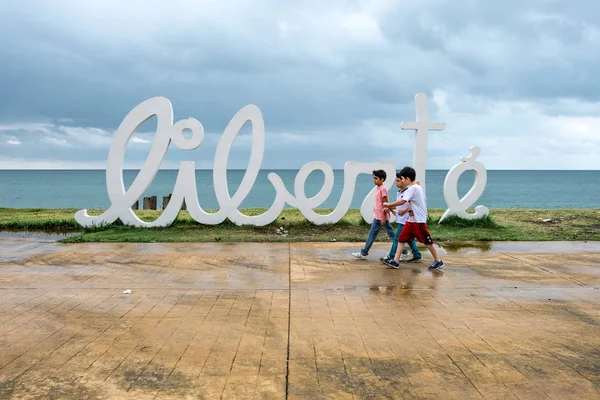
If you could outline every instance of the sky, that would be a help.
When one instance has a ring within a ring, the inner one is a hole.
[[[489,169],[600,169],[600,1],[520,0],[489,1],[475,0],[307,0],[300,2],[276,0],[170,0],[112,0],[77,2],[70,0],[19,0],[0,3],[0,169],[104,169],[112,139],[121,121],[134,106],[153,96],[166,96],[172,103],[176,120],[193,117],[203,124],[206,134],[200,148],[188,152],[172,147],[161,167],[177,169],[180,161],[195,161],[197,168],[211,168],[218,140],[232,116],[246,104],[256,104],[263,113],[267,132],[263,169],[296,169],[308,162],[323,160],[340,169],[346,161],[372,162],[392,161],[399,167],[412,164],[414,132],[400,130],[401,122],[415,120],[414,96],[421,91],[428,95],[431,121],[447,123],[445,131],[429,133],[427,168],[450,169],[475,146],[483,148],[479,160]],[[139,169],[148,155],[155,129],[152,119],[140,127],[128,146],[125,167]],[[250,154],[251,132],[246,125],[236,140],[229,159],[229,168],[246,168]]]

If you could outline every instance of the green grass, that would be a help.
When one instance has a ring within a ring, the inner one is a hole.
[[[363,221],[358,210],[350,210],[342,220],[335,224],[317,226],[307,221],[297,209],[285,209],[277,221],[265,227],[237,226],[228,221],[216,226],[200,225],[191,218],[187,212],[182,211],[173,225],[167,228],[134,228],[126,226],[119,222],[106,227],[84,230],[74,220],[75,209],[14,209],[0,208],[0,230],[19,230],[55,232],[77,232],[81,234],[62,240],[66,242],[284,242],[329,241],[361,242],[365,240],[369,225]],[[493,209],[490,217],[479,220],[466,220],[455,217],[448,218],[441,224],[437,224],[444,210],[429,210],[429,227],[434,239],[440,241],[516,241],[583,240],[600,241],[600,209],[569,210]],[[138,211],[140,218],[146,221],[153,221],[162,211]],[[260,209],[249,209],[241,211],[248,215],[256,215],[265,211]],[[286,238],[275,232],[278,227],[283,227],[291,233]],[[90,215],[98,215],[102,211],[90,210]],[[379,235],[379,240],[386,240],[384,232]],[[543,219],[552,219],[550,223],[543,223]],[[321,214],[332,210],[320,210]]]
[[[64,231],[81,230],[81,226],[74,220],[74,215],[77,210],[73,209],[27,209],[5,208],[0,208],[0,229],[7,230],[41,230]]]

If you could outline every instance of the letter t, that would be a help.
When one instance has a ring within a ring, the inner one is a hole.
[[[416,179],[419,181],[425,192],[426,176],[426,164],[428,141],[428,131],[442,131],[445,127],[445,123],[430,123],[428,110],[427,97],[426,93],[420,93],[415,96],[416,110],[416,121],[410,122],[401,122],[401,130],[415,130],[415,141],[413,167],[416,171]]]

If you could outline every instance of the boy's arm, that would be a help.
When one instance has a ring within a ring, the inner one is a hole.
[[[384,203],[384,207],[393,207],[405,204],[406,203],[411,200],[414,195],[414,192],[409,188],[404,195],[402,199],[392,203]]]
[[[404,210],[399,210],[399,214],[402,215],[403,215],[410,212],[411,210],[412,212],[412,205],[409,201],[409,205],[408,207],[403,209]]]
[[[385,208],[385,204],[388,200],[387,196],[382,196],[382,200],[384,205],[384,209],[383,211],[385,216],[390,210],[387,208]]]
[[[392,203],[390,203],[384,202],[384,207],[390,208],[405,204],[407,201],[403,199],[404,200],[399,200]]]

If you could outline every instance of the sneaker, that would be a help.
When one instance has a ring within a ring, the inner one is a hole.
[[[410,262],[409,263],[418,261],[422,260],[422,257],[414,257],[414,256],[411,258],[406,262]]]
[[[364,255],[360,252],[354,252],[356,253],[352,253],[352,256],[358,259],[366,260],[367,258],[368,257]]]
[[[402,253],[401,256],[401,261],[408,261],[410,257],[408,253],[408,252],[406,253]]]
[[[400,264],[393,259],[390,260],[384,263],[384,264],[391,268],[398,269]]]
[[[438,261],[435,261],[432,265],[428,267],[428,270],[435,271],[440,270],[443,266],[444,264],[442,260]]]
[[[381,258],[380,257],[380,261],[385,264],[387,262],[393,259],[388,256],[386,256]]]

